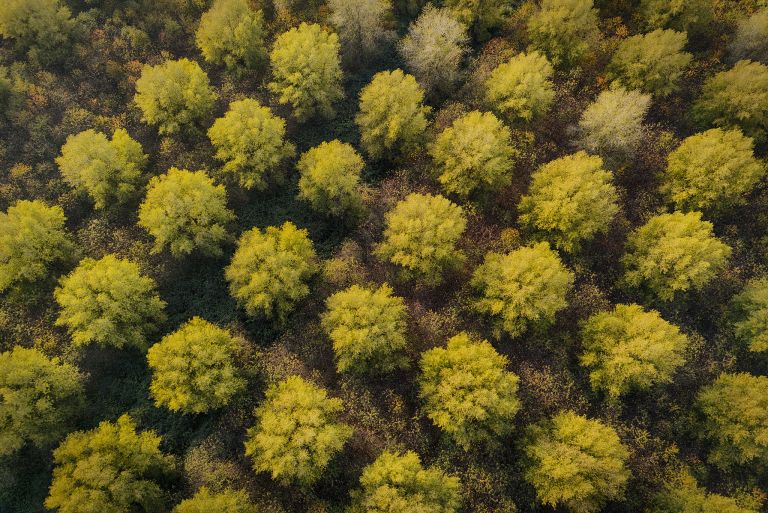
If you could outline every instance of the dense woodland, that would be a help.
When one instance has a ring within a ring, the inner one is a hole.
[[[543,512],[756,513],[768,510],[768,5],[764,0],[167,0],[1,0],[0,22],[0,513],[484,513]]]

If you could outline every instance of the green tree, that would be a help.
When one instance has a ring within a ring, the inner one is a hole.
[[[701,289],[721,270],[726,266],[732,249],[714,236],[712,223],[703,220],[700,212],[685,213],[675,212],[655,216],[629,235],[626,247],[628,252],[621,258],[625,269],[625,281],[631,286],[637,287],[644,285],[664,301],[673,300],[675,293]]]
[[[476,311],[491,316],[495,323],[495,336],[500,337],[502,331],[513,337],[519,336],[532,324],[548,325],[554,321],[556,313],[567,306],[566,295],[573,286],[574,276],[562,263],[557,253],[550,248],[548,243],[542,242],[503,254],[491,252],[485,256],[484,263],[475,270],[470,284],[482,294],[472,305]]]
[[[202,413],[225,406],[229,403],[233,396],[244,388],[245,380],[241,378],[235,364],[235,356],[239,343],[229,332],[198,317],[194,317],[176,331],[164,337],[161,341],[149,348],[147,355],[148,363],[153,372],[150,390],[157,406],[165,406],[172,411],[180,411],[184,413]]]
[[[326,310],[322,317],[322,327],[332,341],[339,372],[388,372],[407,365],[407,360],[403,354],[406,344],[405,334],[407,309],[404,300],[400,297],[392,295],[393,290],[386,283],[376,288],[365,288],[355,285],[331,295],[326,301]]]
[[[604,169],[602,159],[582,151],[562,157],[543,165],[533,174],[528,194],[522,198],[518,208],[520,213],[519,222],[533,232],[540,232],[560,250],[570,252],[577,250],[583,242],[589,240],[597,234],[607,232],[611,222],[620,209],[618,203],[618,193],[612,182],[612,174]]]
[[[384,233],[384,239],[377,247],[375,251],[380,258],[400,267],[406,278],[417,278],[429,284],[439,284],[442,280],[442,274],[446,269],[455,268],[463,262],[464,254],[456,248],[456,243],[465,230],[467,222],[463,209],[442,196],[415,193],[411,193],[385,215],[386,227]]]
[[[340,64],[338,35],[324,30],[320,25],[303,23],[298,28],[294,28],[277,37],[270,55],[273,79],[268,88],[278,96],[278,103],[292,105],[294,115],[299,121],[304,121],[318,114],[328,118],[334,115],[333,103],[343,98],[344,94],[341,85],[342,73]]]
[[[424,92],[413,76],[405,74],[400,69],[393,71],[385,71],[377,73],[369,84],[361,90],[359,112],[356,117],[356,122],[361,132],[361,144],[371,158],[377,159],[391,152],[411,153],[419,148],[424,138],[428,123],[427,116],[432,108],[423,105]]]
[[[638,13],[650,29],[671,28],[681,31],[690,32],[694,30],[698,31],[713,19],[713,0],[641,0],[638,9]]]
[[[346,58],[350,61],[360,62],[361,58],[369,58],[379,53],[396,37],[396,33],[390,27],[393,23],[392,0],[329,0],[328,5],[331,12],[330,20],[338,32],[341,45]]]
[[[764,8],[756,12],[752,16],[743,19],[739,21],[735,35],[731,43],[728,48],[730,56],[733,61],[748,60],[768,64],[768,4]]]
[[[658,494],[654,501],[654,507],[650,510],[654,513],[758,513],[759,507],[743,504],[733,498],[713,493],[709,493],[705,488],[699,487],[695,479],[688,472],[683,472],[668,483],[664,491]]]
[[[530,16],[527,25],[527,30],[532,46],[547,55],[551,63],[557,66],[571,67],[578,64],[591,54],[594,47],[600,36],[598,25],[598,11],[594,9],[592,0],[542,0],[540,8]]]
[[[485,84],[486,100],[494,109],[513,121],[529,121],[540,118],[548,112],[554,102],[555,94],[554,84],[552,80],[554,69],[545,56],[537,51],[527,53],[519,53],[508,61],[501,64],[493,70]]]
[[[396,453],[385,451],[372,463],[364,468],[360,480],[361,488],[353,493],[354,505],[351,511],[355,513],[400,513],[404,512],[433,513],[457,513],[461,504],[459,478],[447,475],[435,467],[424,468],[418,455],[414,452]]]
[[[59,439],[72,427],[73,421],[84,405],[83,377],[75,366],[62,362],[58,358],[50,359],[36,349],[29,349],[17,345],[11,351],[0,353],[0,457],[7,456],[22,448],[27,442],[41,448]]]
[[[490,37],[490,30],[501,25],[507,12],[510,8],[510,3],[506,0],[446,0],[442,3],[465,25],[472,28],[474,34],[477,39],[482,40],[486,39]]]
[[[298,229],[292,222],[286,222],[280,227],[268,227],[263,231],[256,227],[243,233],[238,242],[238,246],[230,264],[225,270],[225,276],[230,286],[230,292],[244,307],[247,313],[251,315],[261,314],[269,318],[276,317],[282,321],[299,301],[309,294],[309,288],[306,282],[318,269],[315,251],[306,229]]]
[[[445,191],[466,198],[477,189],[497,190],[511,183],[512,170],[518,151],[511,145],[511,131],[491,113],[483,113],[479,111],[473,111],[453,121],[452,125],[439,134],[435,142],[429,150],[435,164],[437,178]]]
[[[298,197],[310,203],[313,209],[319,212],[335,216],[358,213],[363,209],[363,203],[360,176],[365,164],[362,158],[350,144],[334,140],[329,142],[324,142],[304,153],[297,164],[300,175]]]
[[[748,373],[723,373],[710,385],[703,387],[697,395],[697,405],[704,417],[701,435],[713,443],[708,459],[712,463],[724,469],[732,465],[764,465],[768,463],[768,376],[755,376]]]
[[[615,430],[610,426],[599,421],[586,418],[569,410],[529,427],[523,449],[525,457],[525,479],[535,488],[538,502],[552,507],[563,506],[576,513],[591,513],[597,511],[608,501],[622,499],[630,473],[626,467],[629,451],[621,442]]]
[[[768,66],[760,63],[742,60],[729,70],[718,73],[706,79],[701,94],[693,105],[693,118],[703,125],[725,128],[738,127],[748,136],[760,141],[765,141],[768,128]]]
[[[245,99],[232,102],[227,113],[216,120],[208,132],[208,136],[216,151],[215,158],[224,163],[220,171],[221,177],[232,177],[237,184],[247,189],[264,190],[267,186],[267,174],[276,174],[275,178],[282,179],[278,171],[282,162],[295,154],[295,146],[285,139],[285,120],[273,115],[269,109],[260,105],[255,99]]]
[[[739,129],[724,130],[716,128],[686,138],[679,147],[668,156],[668,165],[662,177],[661,191],[681,210],[721,211],[746,202],[746,197],[766,173],[766,166],[754,157],[752,139],[743,135]]]
[[[207,255],[218,256],[222,254],[221,245],[231,239],[226,227],[236,216],[227,207],[226,191],[223,185],[215,185],[212,179],[203,171],[192,172],[171,167],[166,174],[153,177],[150,181],[146,197],[139,207],[138,224],[156,239],[152,252],[157,253],[168,247],[172,255],[178,257],[190,254],[196,250]]]
[[[74,346],[83,346],[93,343],[118,347],[133,346],[145,351],[147,344],[147,336],[155,332],[165,319],[164,309],[165,305],[157,293],[154,280],[141,274],[137,264],[110,254],[98,260],[87,258],[81,261],[76,269],[60,280],[60,284],[54,292],[54,296],[61,309],[55,325],[65,326],[70,332]]]
[[[127,415],[123,415],[114,422],[103,421],[94,430],[71,433],[53,453],[54,462],[53,479],[45,505],[48,509],[56,509],[61,513],[124,513],[128,511],[138,511],[149,513],[160,511],[164,502],[164,493],[156,480],[170,474],[174,467],[173,457],[165,455],[159,449],[161,438],[151,431],[137,432],[135,422]]]
[[[206,61],[218,65],[223,65],[230,71],[252,70],[261,67],[267,60],[265,41],[266,31],[262,10],[252,10],[248,0],[215,0],[210,9],[202,15],[195,37],[197,45]]]
[[[54,263],[70,260],[74,248],[72,242],[65,229],[66,219],[62,208],[58,205],[49,207],[43,201],[37,200],[31,201],[19,200],[4,213],[0,213],[0,291],[4,291],[13,285],[38,281],[48,276]]]
[[[242,490],[237,491],[228,489],[217,493],[212,493],[205,487],[201,487],[192,498],[184,500],[174,508],[172,513],[259,513],[259,509],[251,503],[246,492]]]
[[[257,424],[248,430],[244,453],[253,459],[253,468],[257,471],[271,473],[272,478],[284,484],[296,483],[302,485],[309,485],[319,479],[331,460],[342,448],[353,432],[352,428],[336,419],[343,410],[341,399],[328,397],[325,390],[297,376],[292,376],[268,388],[264,402],[255,411]]]
[[[419,392],[427,415],[433,423],[444,431],[465,451],[476,445],[488,443],[495,444],[499,438],[510,433],[513,428],[513,418],[521,407],[517,394],[519,377],[506,370],[508,359],[498,353],[487,340],[474,340],[464,332],[448,339],[446,348],[437,347],[422,353],[420,365]]]
[[[148,161],[148,156],[144,154],[141,144],[131,138],[125,129],[116,129],[110,141],[105,134],[90,129],[74,135],[69,136],[61,149],[61,154],[56,161],[63,177],[72,187],[86,192],[94,202],[96,209],[102,209],[115,203],[123,204],[135,198],[146,181],[144,170]]]
[[[659,96],[666,96],[678,90],[678,83],[685,69],[692,62],[692,54],[683,51],[687,41],[687,33],[658,29],[648,33],[635,35],[622,41],[613,56],[607,70],[607,79],[615,81],[625,88]]]
[[[0,36],[14,40],[18,50],[26,52],[30,60],[39,62],[43,64],[51,64],[59,61],[71,54],[71,46],[73,33],[75,26],[75,21],[71,19],[71,12],[66,6],[62,6],[60,0],[4,0],[0,5]]]
[[[583,351],[580,357],[581,365],[591,370],[589,376],[593,389],[603,391],[614,401],[632,389],[645,390],[658,383],[671,383],[676,370],[685,362],[685,352],[688,346],[688,338],[674,325],[664,320],[656,310],[647,311],[637,304],[618,304],[612,311],[595,313],[582,324],[581,335]]]
[[[136,94],[134,100],[142,112],[142,121],[157,126],[160,134],[172,135],[178,133],[182,128],[191,126],[209,116],[218,97],[217,93],[210,85],[208,77],[196,62],[184,58],[179,60],[170,60],[155,66],[145,65],[140,78],[136,81]]]
[[[732,303],[733,316],[735,321],[733,325],[736,336],[742,341],[746,343],[749,350],[755,352],[768,351],[768,278],[763,277],[750,280],[741,292],[733,298]]]

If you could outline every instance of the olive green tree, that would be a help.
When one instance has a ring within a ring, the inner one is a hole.
[[[147,337],[156,331],[165,319],[164,309],[165,305],[157,293],[154,280],[141,274],[137,264],[110,254],[98,260],[87,258],[81,261],[76,269],[60,280],[60,284],[54,292],[55,299],[61,309],[55,324],[67,328],[72,337],[72,343],[76,346],[84,346],[92,343],[120,348],[130,345],[144,351],[147,346]]]
[[[749,350],[755,352],[761,352],[768,351],[768,278],[759,277],[749,281],[740,293],[733,298],[731,307],[734,321],[733,325],[734,331],[739,340],[745,342]]]
[[[360,177],[365,164],[362,158],[352,145],[335,140],[329,142],[325,142],[305,152],[296,166],[300,174],[298,197],[310,204],[315,211],[325,214],[336,216],[360,213],[363,207],[362,187]]]
[[[714,11],[714,0],[688,0],[684,1],[674,0],[641,0],[637,11],[649,29],[672,28],[676,30],[689,32],[700,31],[713,19]]]
[[[600,36],[598,25],[598,12],[593,6],[593,0],[542,0],[539,9],[530,16],[527,23],[527,30],[532,46],[547,55],[551,63],[557,66],[571,67],[580,63],[591,53]]]
[[[27,53],[28,58],[32,61],[47,65],[58,62],[71,55],[73,37],[76,24],[72,18],[70,10],[59,0],[4,0],[0,5],[0,37],[14,40],[17,49]]]
[[[495,325],[494,334],[499,338],[503,331],[513,338],[521,335],[532,324],[544,325],[551,324],[554,320],[556,313],[567,306],[566,295],[573,286],[574,274],[563,265],[557,253],[550,248],[548,243],[543,242],[524,247],[505,254],[492,252],[485,255],[484,263],[475,270],[470,284],[479,292],[479,297],[473,302],[473,308],[480,313],[491,317]]]
[[[730,497],[708,492],[705,488],[699,486],[695,479],[688,472],[682,472],[667,483],[665,489],[654,498],[653,506],[648,510],[652,513],[758,513],[759,508]]]
[[[19,450],[28,442],[40,448],[58,440],[73,426],[74,419],[84,406],[83,376],[76,367],[56,358],[50,359],[38,350],[16,346],[11,351],[0,353],[0,457],[8,456]]]
[[[512,121],[531,121],[542,117],[549,111],[553,104],[555,97],[555,88],[552,80],[554,69],[545,56],[537,51],[533,51],[529,53],[520,53],[495,68],[485,83],[485,94],[486,100],[493,109]]]
[[[467,26],[472,28],[475,38],[482,40],[487,39],[490,35],[490,31],[502,24],[505,16],[511,8],[511,3],[505,0],[445,0],[443,3],[453,14],[458,19]]]
[[[207,487],[201,487],[194,496],[183,501],[174,507],[171,513],[259,513],[260,510],[249,501],[248,494],[243,490],[235,490],[227,489],[213,494]]]
[[[285,484],[310,485],[321,477],[331,460],[342,448],[352,434],[352,428],[338,420],[338,415],[344,409],[341,399],[329,397],[325,390],[297,376],[291,376],[268,388],[264,402],[255,410],[256,425],[248,430],[244,453],[253,459],[253,468],[257,471],[270,473],[273,479]]]
[[[612,182],[612,174],[604,169],[602,159],[582,151],[562,157],[543,165],[533,174],[527,195],[522,198],[518,208],[520,213],[519,222],[530,231],[540,233],[557,248],[563,251],[570,252],[577,250],[583,242],[589,240],[599,233],[605,233],[616,214],[619,212],[618,193]]]
[[[202,15],[195,37],[197,45],[206,61],[213,64],[225,66],[228,70],[237,72],[256,69],[266,63],[267,55],[265,43],[266,29],[262,10],[252,10],[248,0],[214,0],[210,9]]]
[[[728,48],[730,57],[733,61],[748,60],[768,64],[768,4],[764,8],[756,12],[752,15],[739,21],[735,35]]]
[[[513,428],[513,418],[521,407],[521,403],[517,396],[518,378],[515,374],[506,370],[508,359],[498,353],[487,340],[473,340],[467,333],[460,333],[447,340],[447,348],[437,347],[423,353],[420,362],[419,394],[423,402],[423,407],[430,420],[466,451],[478,444],[497,444],[500,437],[509,434]]]

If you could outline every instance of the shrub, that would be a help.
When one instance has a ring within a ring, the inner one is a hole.
[[[360,176],[365,164],[362,158],[356,151],[352,145],[335,140],[329,142],[324,142],[304,153],[298,162],[297,167],[300,173],[298,198],[308,201],[314,210],[326,214],[337,216],[361,212],[363,205],[360,180]]]
[[[267,59],[265,43],[266,31],[262,10],[252,10],[248,0],[214,0],[211,8],[202,15],[195,37],[197,45],[206,61],[218,65],[223,65],[230,71],[252,70],[261,67]]]
[[[600,36],[597,11],[593,6],[593,0],[542,0],[540,8],[530,16],[527,25],[527,31],[533,47],[544,53],[555,66],[561,66],[570,67],[578,64],[590,54]]]
[[[755,352],[768,351],[768,278],[757,278],[749,281],[741,292],[733,298],[732,305],[735,321],[733,325],[736,336],[747,344],[749,350]]]
[[[537,51],[527,53],[521,53],[495,68],[486,82],[486,100],[497,111],[512,120],[530,121],[543,116],[548,112],[552,105],[555,97],[555,91],[552,79],[554,71],[546,57]]]
[[[395,36],[395,32],[389,28],[392,16],[392,5],[390,0],[329,0],[328,5],[331,11],[330,20],[336,29],[338,33],[342,48],[346,57],[357,62],[363,57],[370,57],[381,52],[383,47],[390,43]]]
[[[201,487],[192,498],[184,500],[175,507],[172,513],[211,513],[215,512],[228,513],[259,513],[259,509],[250,502],[248,495],[243,489],[238,491],[226,489],[217,493],[212,493],[205,487]]]
[[[732,61],[747,60],[768,64],[768,8],[764,8],[747,18],[742,19],[738,24],[734,38],[728,48]]]
[[[13,39],[18,50],[27,52],[29,60],[46,64],[52,64],[60,61],[70,55],[72,38],[75,27],[75,21],[71,19],[71,12],[66,6],[62,6],[60,0],[4,0],[0,5],[0,35],[4,38]]]

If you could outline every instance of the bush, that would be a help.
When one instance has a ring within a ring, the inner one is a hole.
[[[309,294],[309,288],[306,282],[318,269],[314,247],[306,229],[298,229],[292,222],[286,222],[280,227],[268,227],[264,232],[257,227],[242,233],[230,265],[225,268],[225,276],[230,286],[230,293],[242,304],[249,315],[261,314],[268,318],[276,317],[282,321],[297,303]]]
[[[300,175],[298,198],[308,201],[314,210],[321,213],[337,216],[360,213],[363,207],[360,176],[365,164],[362,158],[350,144],[334,140],[330,142],[324,142],[304,153],[297,164]]]
[[[522,225],[535,232],[540,232],[559,249],[568,252],[576,251],[583,242],[589,240],[598,233],[606,233],[613,219],[620,209],[618,202],[618,193],[612,182],[612,174],[604,169],[602,159],[580,152],[562,157],[543,165],[533,174],[528,194],[522,198],[518,208],[520,213],[519,221]]]
[[[398,151],[406,154],[417,150],[423,141],[428,122],[426,117],[431,109],[423,105],[424,93],[413,76],[405,74],[399,69],[391,72],[385,71],[377,73],[369,84],[363,88],[360,94],[360,103],[359,112],[355,119],[361,133],[361,144],[370,157],[376,159],[380,158],[386,153]]]
[[[251,503],[246,492],[242,490],[235,491],[229,489],[216,493],[211,493],[206,487],[202,487],[192,498],[184,500],[175,507],[172,513],[212,513],[216,512],[227,513],[259,513],[259,509]]]
[[[29,349],[17,345],[11,351],[0,353],[0,457],[6,457],[21,449],[27,442],[41,448],[60,439],[72,427],[75,416],[80,413],[84,405],[83,377],[75,366],[62,362],[58,358],[50,359],[36,349]]]
[[[735,321],[733,325],[737,338],[746,343],[749,350],[755,352],[768,351],[768,278],[757,278],[749,281],[741,292],[733,298],[732,305]]]
[[[152,252],[157,253],[168,247],[174,257],[188,255],[197,250],[206,255],[219,256],[223,253],[220,245],[232,239],[225,226],[236,218],[234,213],[227,208],[226,189],[221,185],[214,185],[213,180],[202,171],[192,172],[171,167],[165,175],[155,176],[150,180],[147,194],[139,209],[138,224],[153,236],[155,242]]]
[[[56,324],[67,328],[72,337],[72,343],[77,347],[92,343],[119,348],[130,345],[144,351],[147,346],[147,336],[155,332],[165,320],[164,303],[157,294],[155,280],[141,275],[138,264],[120,259],[113,255],[107,255],[99,260],[84,258],[73,272],[60,280],[60,285],[54,292],[55,299],[61,308]]]
[[[668,156],[668,166],[663,175],[662,191],[680,210],[723,211],[746,202],[746,197],[766,173],[766,166],[754,157],[752,139],[744,136],[739,129],[727,130],[716,128],[686,138],[679,147]]]
[[[147,355],[148,364],[153,373],[150,391],[157,406],[165,406],[172,411],[180,411],[184,413],[202,413],[225,406],[229,403],[233,396],[244,388],[245,382],[238,374],[235,364],[235,354],[239,345],[236,339],[228,332],[198,317],[194,317],[174,332],[164,337],[161,341],[149,348]]]
[[[340,66],[338,35],[325,31],[320,25],[302,23],[298,28],[294,28],[277,37],[270,55],[273,77],[273,81],[269,83],[269,89],[278,96],[278,103],[292,105],[294,116],[300,121],[304,121],[318,114],[327,117],[334,116],[333,103],[342,98],[344,94],[341,86],[342,72]]]
[[[255,412],[257,424],[248,430],[244,453],[253,459],[253,467],[257,472],[270,472],[273,478],[284,484],[310,485],[320,478],[330,461],[342,448],[353,432],[348,425],[336,421],[344,406],[339,398],[329,398],[325,390],[314,385],[297,376],[291,376],[266,390],[266,398]]]
[[[748,60],[768,64],[768,8],[764,8],[751,16],[741,20],[738,24],[734,38],[728,48],[729,54],[733,61]]]
[[[665,28],[673,28],[679,31],[690,32],[694,30],[701,31],[706,24],[712,21],[714,13],[713,8],[713,0],[689,0],[682,2],[675,0],[641,0],[639,7],[639,14],[645,22],[646,26],[652,29]]]
[[[496,444],[499,438],[510,433],[513,428],[513,418],[522,405],[517,396],[518,376],[505,370],[509,360],[496,351],[491,344],[484,340],[477,341],[472,339],[465,332],[448,339],[447,348],[434,348],[423,353],[421,357],[421,375],[419,379],[420,393],[427,416],[465,451],[479,444],[489,443]]]
[[[486,82],[486,100],[495,110],[512,120],[531,121],[544,116],[552,106],[555,96],[555,91],[552,79],[554,71],[546,57],[536,51],[528,53],[521,53],[495,68]]]
[[[692,62],[692,54],[683,51],[687,40],[687,33],[658,29],[649,33],[632,36],[622,41],[613,56],[608,68],[607,78],[615,81],[625,88],[659,96],[666,96],[676,91],[684,69]]]
[[[452,193],[465,198],[478,189],[482,189],[494,191],[510,184],[515,157],[519,154],[511,144],[511,131],[492,114],[473,111],[459,118],[449,127],[439,134],[435,142],[429,150],[435,164],[439,182],[447,193]]]
[[[544,242],[524,247],[506,254],[488,253],[485,257],[484,263],[475,270],[470,284],[482,294],[474,303],[474,309],[493,318],[495,325],[494,334],[499,338],[504,331],[513,338],[519,336],[532,324],[548,325],[554,321],[556,313],[567,306],[566,295],[573,285],[574,275],[562,263],[557,253],[549,248],[549,243]]]
[[[90,513],[95,511],[110,513],[141,510],[148,512],[161,510],[164,502],[164,493],[156,481],[160,477],[169,475],[175,466],[173,458],[162,453],[159,448],[161,439],[151,431],[137,432],[134,421],[127,415],[122,415],[115,423],[104,421],[94,430],[71,433],[53,453],[54,462],[53,479],[45,505],[49,509],[56,509],[61,513]]]
[[[75,21],[71,19],[71,12],[66,6],[62,6],[60,0],[4,0],[0,5],[0,34],[4,38],[13,39],[18,50],[27,52],[28,57],[31,61],[43,64],[54,64],[71,55],[72,38],[75,27]]]
[[[530,16],[527,25],[527,30],[532,46],[547,55],[551,63],[557,66],[571,67],[579,64],[592,52],[600,36],[598,25],[598,11],[594,9],[592,0],[542,0],[540,8]]]
[[[442,274],[445,270],[456,267],[463,262],[464,256],[455,246],[466,227],[466,218],[462,208],[441,196],[411,193],[386,214],[386,226],[383,239],[374,252],[382,259],[399,266],[406,277],[419,279],[428,284],[439,284],[442,280]]]
[[[662,300],[666,301],[673,300],[675,293],[701,289],[721,270],[726,266],[732,249],[713,235],[713,224],[702,220],[700,212],[681,213],[677,212],[670,214],[662,214],[653,217],[642,226],[629,235],[626,247],[628,252],[621,258],[625,269],[625,281],[633,287],[646,286]]]
[[[284,160],[293,156],[295,152],[295,146],[285,140],[285,121],[271,113],[269,109],[260,105],[255,99],[246,99],[232,102],[227,113],[216,121],[208,131],[208,137],[216,150],[215,159],[224,162],[219,174],[223,177],[231,177],[239,186],[249,189],[265,190],[267,186],[267,177],[270,173],[275,174]],[[280,174],[276,174],[276,178],[281,179]]]
[[[88,130],[69,136],[61,150],[61,155],[55,159],[63,177],[72,187],[86,192],[94,202],[95,208],[102,209],[115,203],[124,204],[134,199],[146,181],[144,173],[148,160],[140,144],[129,136],[128,132],[123,129],[117,129],[110,140],[102,133],[92,130]]]
[[[392,295],[392,288],[384,284],[376,288],[365,288],[355,285],[331,295],[326,301],[326,311],[322,317],[322,325],[325,332],[332,341],[337,363],[337,372],[388,372],[407,365],[407,360],[403,354],[406,344],[405,334],[407,309],[403,299]]]
[[[615,430],[597,420],[592,420],[569,411],[560,413],[549,419],[529,427],[523,450],[526,458],[524,475],[526,480],[535,488],[538,501],[542,504],[554,507],[563,506],[576,513],[591,513],[599,510],[607,501],[622,499],[630,473],[625,466],[630,453],[621,442]]]
[[[74,248],[72,242],[65,229],[66,220],[63,210],[60,206],[47,206],[43,201],[37,200],[31,201],[19,200],[4,213],[0,213],[0,293],[17,284],[34,282],[47,278],[54,263],[70,260]]]
[[[392,6],[390,0],[329,0],[328,5],[331,11],[330,20],[338,32],[342,48],[346,57],[351,61],[360,62],[361,58],[370,57],[382,52],[382,49],[392,41],[396,35],[389,27],[392,22]]]
[[[214,0],[211,8],[202,15],[195,37],[197,45],[206,61],[218,65],[223,65],[230,71],[254,70],[265,64],[267,59],[265,43],[266,31],[262,10],[252,10],[248,0]]]
[[[726,468],[735,465],[764,466],[768,461],[768,377],[741,373],[734,374],[722,373],[712,385],[704,386],[697,395],[697,405],[704,417],[701,434],[714,444],[708,458],[710,462],[722,468]]]

